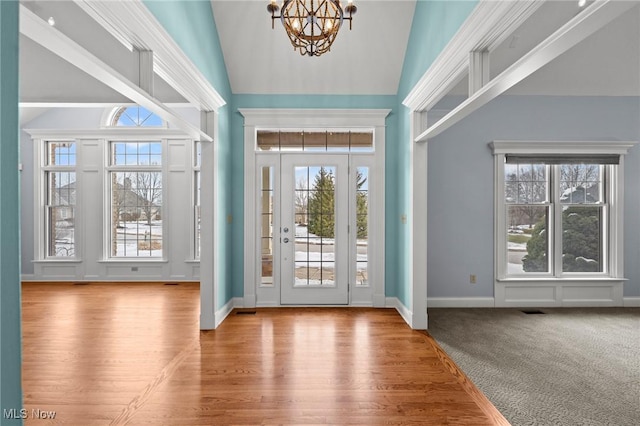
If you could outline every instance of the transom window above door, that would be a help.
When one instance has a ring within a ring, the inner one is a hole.
[[[374,152],[373,133],[373,129],[367,130],[348,131],[342,130],[323,130],[319,131],[309,130],[257,130],[256,149],[260,151],[291,152]]]

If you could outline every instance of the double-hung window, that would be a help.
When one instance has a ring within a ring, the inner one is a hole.
[[[632,145],[618,142],[586,142],[582,143],[540,142],[494,142],[492,146],[496,157],[496,266],[498,279],[574,279],[619,277],[622,253],[621,214],[622,195],[621,188],[620,157]]]
[[[44,146],[45,152],[45,160],[43,170],[45,209],[45,258],[75,258],[76,254],[75,229],[76,183],[76,143],[72,141],[47,141]]]
[[[114,258],[159,258],[163,256],[163,235],[162,212],[163,195],[162,162],[162,141],[112,141],[109,145],[110,160],[108,169],[111,207],[110,222],[110,255]]]

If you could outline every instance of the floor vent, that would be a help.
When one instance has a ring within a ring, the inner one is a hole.
[[[236,313],[236,315],[254,315],[258,312],[255,310],[237,310]]]
[[[80,286],[87,285],[90,283],[86,282],[74,282],[73,285],[76,286]]]
[[[523,313],[528,315],[535,314],[545,314],[545,313],[539,310],[522,310]]]
[[[166,283],[163,285],[170,286],[177,286],[180,284],[176,283]]]

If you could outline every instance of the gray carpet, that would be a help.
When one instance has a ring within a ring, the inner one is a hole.
[[[542,308],[543,314],[527,315],[516,309],[429,309],[429,332],[464,372],[514,426],[527,425],[596,425],[633,426],[640,425],[640,308]]]

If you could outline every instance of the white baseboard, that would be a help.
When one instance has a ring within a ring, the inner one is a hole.
[[[35,275],[33,274],[21,274],[21,281],[24,282],[35,281]]]
[[[413,314],[398,298],[394,297],[387,297],[384,305],[388,308],[395,308],[408,325],[413,328],[412,322]]]
[[[232,298],[222,307],[216,311],[215,316],[215,328],[217,328],[227,317],[231,312],[235,308],[239,308],[243,307],[243,298]]]
[[[640,307],[640,297],[624,297],[623,300],[623,306],[626,307]]]
[[[474,297],[452,298],[445,298],[429,297],[427,300],[427,307],[430,308],[491,308],[495,307],[495,302],[493,297]]]

